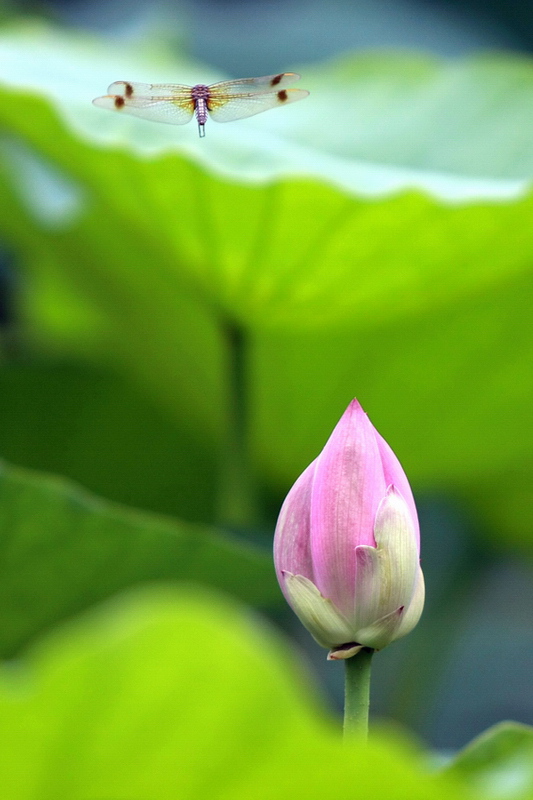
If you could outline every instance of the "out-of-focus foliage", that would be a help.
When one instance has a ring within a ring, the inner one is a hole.
[[[224,320],[240,325],[249,333],[248,376],[252,400],[250,439],[259,473],[274,487],[283,487],[314,456],[349,398],[356,393],[400,456],[416,488],[448,487],[475,502],[500,541],[531,549],[527,502],[530,498],[532,373],[529,364],[533,335],[527,311],[531,304],[532,208],[528,179],[533,159],[529,122],[533,93],[533,68],[527,59],[497,55],[450,64],[414,56],[362,56],[307,72],[302,83],[313,91],[309,99],[290,108],[226,126],[209,125],[206,140],[199,141],[194,128],[157,125],[93,109],[89,101],[114,78],[194,80],[200,72],[159,52],[124,52],[114,45],[38,30],[5,32],[0,42],[5,87],[0,108],[5,135],[0,189],[5,210],[0,225],[11,246],[22,255],[31,278],[25,300],[26,319],[40,345],[107,361],[141,381],[193,433],[216,443],[222,435],[226,404]]]
[[[0,470],[0,529],[2,533],[2,567],[0,581],[0,611],[3,621],[0,637],[0,655],[10,656],[41,630],[132,584],[154,579],[194,580],[230,591],[253,605],[264,606],[278,600],[280,594],[274,577],[270,554],[200,526],[138,513],[102,501],[61,480],[2,466]]]
[[[496,799],[509,800],[526,800],[532,796],[533,788],[533,727],[510,722],[503,722],[489,729],[474,740],[456,756],[443,772],[465,780],[482,793]]]
[[[15,323],[2,336],[6,361],[0,376],[0,454],[13,462],[74,477],[106,497],[180,518],[174,521],[98,501],[65,481],[6,468],[0,481],[2,647],[9,655],[55,623],[130,585],[152,579],[189,578],[225,590],[254,605],[276,603],[271,566],[264,554],[202,522],[225,522],[220,499],[231,484],[231,434],[243,406],[246,426],[240,451],[258,495],[281,494],[318,451],[352,396],[357,395],[400,458],[415,488],[459,494],[475,510],[499,547],[531,553],[533,352],[532,301],[533,64],[527,59],[497,55],[450,63],[407,54],[360,55],[306,70],[300,85],[312,91],[306,102],[226,126],[210,123],[201,142],[194,125],[176,128],[105,112],[90,105],[112,80],[206,82],[223,77],[168,53],[160,41],[130,48],[36,25],[2,30],[0,41],[0,233],[21,266],[13,285]],[[263,797],[326,796],[405,798],[471,797],[471,785],[485,796],[521,798],[533,791],[531,773],[513,771],[529,745],[510,730],[493,733],[459,757],[446,776],[428,777],[409,748],[379,737],[363,757],[342,750],[331,729],[294,694],[295,674],[256,616],[251,623],[226,602],[173,591],[130,597],[43,640],[3,676],[3,795],[14,800],[39,796],[80,798]],[[484,762],[487,752],[507,781],[521,774],[516,794],[494,794]],[[236,398],[234,374],[246,396]],[[256,514],[247,535],[263,521]]]
[[[341,786],[344,797],[383,800],[445,800],[450,796],[467,800],[472,796],[459,781],[428,773],[414,747],[389,736],[376,736],[370,747],[346,748],[331,724],[309,700],[310,683],[297,687],[303,676],[280,643],[259,619],[244,613],[221,596],[159,588],[125,596],[38,642],[14,671],[7,666],[0,675],[0,707],[3,721],[0,743],[4,764],[0,778],[1,795],[12,800],[33,800],[38,797],[100,798],[169,800],[191,798],[281,800],[298,797],[320,800]]]
[[[216,465],[212,443],[188,430],[187,420],[180,421],[148,397],[139,387],[110,371],[93,368],[88,364],[59,363],[42,360],[38,363],[13,360],[3,365],[0,371],[1,456],[7,460],[70,476],[103,496],[131,505],[174,515],[193,521],[212,521],[216,506]]]

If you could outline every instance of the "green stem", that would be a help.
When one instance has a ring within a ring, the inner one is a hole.
[[[345,698],[344,721],[344,733],[345,741],[357,739],[366,740],[368,733],[368,725],[370,690],[371,661],[374,650],[370,648],[363,648],[357,655],[345,660]]]
[[[251,471],[248,444],[247,369],[246,358],[246,344],[244,331],[237,325],[225,322],[222,326],[227,349],[228,403],[226,441],[223,453],[220,475],[218,523],[231,528],[249,527],[257,522],[257,506],[256,489]]]

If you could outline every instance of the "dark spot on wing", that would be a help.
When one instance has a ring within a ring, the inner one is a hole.
[[[124,97],[120,96],[115,96],[114,100],[114,104],[116,109],[120,109],[125,105],[125,101]]]
[[[287,92],[286,90],[282,90],[276,93],[278,98],[281,102],[285,102],[288,98]]]
[[[125,86],[124,90],[126,98],[130,98],[133,94],[133,87],[130,83],[126,83]]]
[[[270,82],[271,86],[275,86],[279,84],[282,79],[284,75],[284,72],[273,77]]]

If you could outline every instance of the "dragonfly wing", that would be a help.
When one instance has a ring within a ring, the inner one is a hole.
[[[225,98],[210,97],[208,101],[208,108],[211,118],[218,122],[227,122],[249,117],[267,110],[285,105],[302,99],[308,96],[309,91],[298,89],[288,89],[270,93],[229,96]]]
[[[109,86],[107,90],[109,95],[116,95],[129,98],[134,97],[142,97],[146,98],[155,97],[159,98],[169,96],[190,96],[192,87],[180,84],[149,84],[134,82],[120,81],[116,81]]]
[[[189,93],[188,97],[179,98],[173,97],[110,95],[99,97],[93,100],[93,104],[99,107],[117,111],[149,120],[182,126],[190,121],[194,112],[194,104]]]
[[[224,95],[270,92],[283,87],[288,86],[300,79],[300,75],[291,72],[253,78],[247,78],[221,82],[213,84],[208,87],[212,96],[219,94]]]

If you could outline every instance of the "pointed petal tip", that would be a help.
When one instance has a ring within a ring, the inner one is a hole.
[[[400,499],[407,507],[407,501],[404,495],[398,487],[398,486],[393,483],[388,485],[386,492],[386,497],[392,497]]]
[[[388,516],[392,519],[396,518],[397,524],[402,517],[411,530],[419,548],[418,518],[416,515],[416,510],[411,507],[401,491],[397,487],[395,484],[389,484],[385,494],[380,501],[376,515],[376,520],[374,533],[376,536],[376,530],[383,521]]]
[[[350,413],[361,414],[366,417],[367,415],[358,399],[354,397],[350,402],[345,412],[346,413]]]
[[[341,660],[345,660],[357,654],[365,646],[355,642],[351,642],[330,650],[327,656],[327,660],[332,661]]]
[[[359,425],[363,422],[369,424],[368,416],[357,399],[358,398],[353,398],[346,408],[335,428],[336,431],[347,426],[350,427]]]

